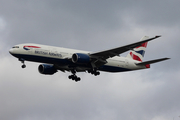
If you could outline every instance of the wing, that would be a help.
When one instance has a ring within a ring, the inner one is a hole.
[[[136,42],[131,44],[116,48],[103,51],[99,52],[93,53],[90,54],[91,58],[94,58],[94,62],[92,64],[93,67],[97,67],[102,65],[106,63],[107,63],[106,59],[116,56],[127,51],[132,50],[132,49],[137,47],[144,43],[155,39],[160,37],[162,36],[156,36],[142,41]]]
[[[155,39],[160,37],[162,36],[155,36],[155,37],[147,39],[142,41],[136,42],[131,44],[116,48],[103,51],[90,54],[91,56],[95,56],[100,58],[107,59],[118,55],[125,52],[133,49],[134,48],[139,46],[144,43]]]

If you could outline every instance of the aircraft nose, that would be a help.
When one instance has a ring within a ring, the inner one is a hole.
[[[13,49],[10,49],[9,52],[11,54],[13,54]]]

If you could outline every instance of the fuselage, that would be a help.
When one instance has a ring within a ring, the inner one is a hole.
[[[12,48],[11,48],[9,52],[14,56],[25,61],[29,61],[36,62],[51,64],[55,65],[59,68],[58,69],[68,70],[69,71],[72,67],[76,69],[76,71],[85,71],[92,68],[91,64],[79,64],[73,63],[71,58],[74,53],[77,53],[90,54],[91,52],[79,50],[51,46],[37,44],[27,43],[26,44],[22,44],[16,45]],[[102,71],[111,72],[121,72],[135,70],[141,69],[145,69],[147,67],[143,66],[138,66],[135,64],[139,62],[140,61],[133,60],[126,57],[114,56],[116,57],[114,57],[107,59],[107,63],[99,67],[98,70]]]
[[[67,71],[72,73],[68,77],[68,78],[76,81],[76,82],[81,80],[82,79],[75,74],[78,72],[85,72],[90,73],[95,76],[100,75],[100,71],[111,72],[121,72],[137,70],[143,69],[150,68],[150,64],[156,63],[159,62],[170,59],[171,58],[166,58],[156,59],[148,61],[143,62],[146,47],[148,42],[160,37],[161,36],[157,36],[150,38],[147,36],[143,36],[140,41],[119,47],[97,52],[93,52],[78,50],[59,47],[50,46],[38,44],[29,43],[16,45],[9,50],[10,54],[11,54],[19,59],[22,63],[22,68],[26,68],[25,61],[37,62],[41,63],[38,68],[39,73],[46,75],[52,75],[58,71],[59,70],[63,72]],[[118,55],[128,51],[130,51],[126,57],[121,57]]]

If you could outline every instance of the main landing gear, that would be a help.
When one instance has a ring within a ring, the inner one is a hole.
[[[20,57],[19,62],[20,60],[23,65],[20,67],[25,68],[26,68],[26,66],[24,62],[25,60],[21,58]]]
[[[81,78],[76,76],[76,71],[74,70],[70,71],[72,72],[72,75],[68,76],[68,78],[76,81],[77,82],[81,80]]]
[[[68,77],[68,78],[76,81],[77,82],[81,80],[81,78],[76,76],[77,75],[71,75],[69,76]]]
[[[72,75],[68,76],[68,78],[76,81],[77,82],[81,80],[81,78],[76,76],[76,71],[75,70],[71,70]],[[96,76],[101,74],[100,73],[100,72],[95,69],[93,70],[88,70],[88,73],[90,73]]]
[[[100,72],[96,70],[88,70],[88,73],[90,73],[96,76],[101,74],[100,73]]]

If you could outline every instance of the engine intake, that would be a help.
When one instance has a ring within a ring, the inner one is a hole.
[[[39,65],[38,69],[41,74],[50,75],[52,75],[57,72],[57,69],[52,65],[46,64],[43,64]]]
[[[91,62],[90,61],[90,56],[86,54],[80,53],[76,53],[72,55],[72,59],[73,63],[84,64]]]

